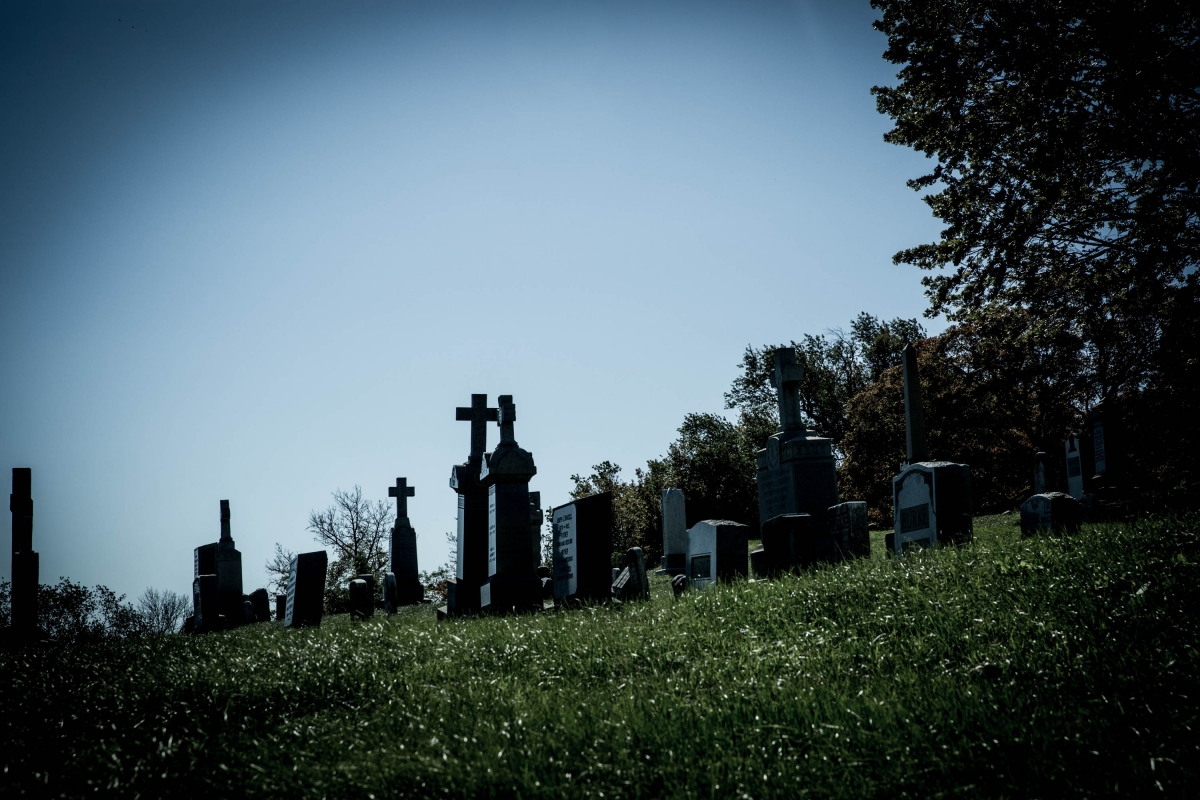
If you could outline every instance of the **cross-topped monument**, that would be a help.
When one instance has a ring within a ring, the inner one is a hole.
[[[456,421],[471,421],[471,441],[470,456],[480,455],[486,451],[486,444],[487,422],[498,420],[499,408],[487,408],[487,394],[472,394],[471,407],[456,407]]]
[[[389,487],[388,491],[389,497],[396,498],[397,506],[397,523],[401,520],[407,519],[407,498],[415,496],[415,487],[407,485],[406,478],[401,477],[397,477],[394,486]]]
[[[500,445],[511,444],[516,444],[514,432],[514,424],[516,420],[516,408],[511,396],[504,395],[498,398],[499,407],[496,419],[500,428]]]
[[[777,391],[781,431],[801,431],[805,430],[800,411],[799,396],[799,386],[804,379],[804,369],[802,364],[797,363],[795,349],[791,347],[775,349],[775,364],[771,379]]]

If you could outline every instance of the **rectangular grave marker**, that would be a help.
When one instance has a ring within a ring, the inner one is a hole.
[[[748,559],[748,526],[729,520],[704,520],[691,527],[688,532],[687,573],[690,587],[699,589],[713,584],[717,581],[727,582],[747,575]]]
[[[286,608],[284,621],[286,627],[319,626],[323,614],[325,581],[329,558],[324,550],[294,555],[290,566]]]
[[[610,493],[599,493],[553,509],[552,516],[554,597],[556,601],[577,600],[599,601],[611,597],[612,575],[612,499]]]

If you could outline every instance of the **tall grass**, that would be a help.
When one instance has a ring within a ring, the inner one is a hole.
[[[1022,540],[1010,516],[978,520],[976,541],[970,546],[828,567],[770,582],[744,582],[674,599],[665,581],[655,578],[652,603],[523,616],[437,623],[428,607],[359,624],[333,617],[316,630],[288,631],[272,623],[204,637],[160,636],[94,646],[0,652],[3,795],[338,797],[432,796],[745,797],[1045,796],[1111,794],[1193,795],[1198,792],[1200,538],[1196,517],[1087,528],[1076,535]]]

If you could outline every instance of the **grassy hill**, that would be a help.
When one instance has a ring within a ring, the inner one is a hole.
[[[769,582],[746,582],[674,599],[665,580],[655,579],[652,603],[438,624],[430,607],[362,623],[329,618],[317,630],[293,631],[266,624],[217,635],[153,637],[101,646],[0,651],[3,796],[479,797],[1057,796],[1074,794],[1195,795],[1200,791],[1200,622],[1200,518],[1085,527],[1078,535],[1021,540],[1012,515],[978,519],[973,545],[893,559],[875,558]]]

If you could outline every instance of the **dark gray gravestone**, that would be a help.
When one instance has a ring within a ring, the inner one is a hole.
[[[383,583],[383,600],[385,612],[389,614],[393,614],[397,611],[399,604],[397,597],[398,592],[397,582],[395,574],[391,572],[387,572],[384,576]]]
[[[800,565],[800,554],[804,547],[803,540],[817,536],[819,533],[810,514],[783,514],[764,521],[761,530],[761,549],[762,555],[758,557],[760,564],[758,571],[764,577],[772,577]]]
[[[242,606],[243,594],[241,556],[231,536],[229,500],[221,500],[221,537],[217,544],[216,555],[216,574],[218,578],[218,591],[221,614],[225,616],[228,624],[233,625],[239,624],[245,619]]]
[[[328,560],[327,552],[322,551],[294,555],[290,566],[286,608],[284,621],[286,627],[319,626],[322,617],[324,606],[324,592]]]
[[[671,582],[673,593],[675,597],[679,597],[688,588],[688,579],[687,575],[681,574],[672,577]]]
[[[1082,457],[1079,437],[1073,433],[1068,436],[1064,444],[1067,478],[1068,494],[1078,501],[1082,501],[1084,496]]]
[[[907,466],[893,481],[893,507],[895,511],[894,531],[889,539],[895,555],[901,555],[906,547],[917,545],[936,547],[938,543],[959,544],[971,541],[972,523],[970,497],[970,470],[966,465],[949,462],[920,462]]]
[[[663,556],[662,567],[658,574],[684,574],[687,548],[686,503],[684,493],[679,488],[667,488],[662,493]]]
[[[1020,506],[1020,517],[1022,536],[1032,536],[1043,530],[1057,532],[1078,530],[1082,520],[1082,507],[1079,501],[1067,494],[1058,492],[1051,492],[1033,495]]]
[[[356,576],[356,579],[362,580],[367,584],[369,596],[371,600],[369,612],[366,616],[373,616],[375,604],[375,576],[370,573],[363,573]]]
[[[33,510],[31,468],[12,468],[12,492],[10,496],[10,510],[12,514],[12,554],[11,623],[15,635],[30,638],[40,638],[42,634],[38,621],[39,554],[33,550],[32,534],[33,530]]]
[[[688,553],[687,562],[689,586],[693,588],[702,588],[718,581],[728,582],[747,575],[748,557],[748,526],[729,520],[704,520],[691,527],[688,532]]]
[[[1109,443],[1106,437],[1105,418],[1102,402],[1090,410],[1088,415],[1092,433],[1092,445],[1094,472],[1097,477],[1104,477],[1109,471]]]
[[[612,573],[612,501],[610,493],[599,493],[552,509],[553,563],[554,598],[557,602],[572,601],[600,601],[611,597],[611,586],[615,579]]]
[[[824,525],[826,509],[838,503],[836,475],[831,440],[809,432],[803,425],[799,403],[799,387],[804,377],[803,366],[797,363],[794,347],[776,349],[773,379],[778,395],[780,430],[768,439],[765,448],[757,453],[757,481],[760,523],[782,514],[809,513],[819,525]]]
[[[868,522],[867,503],[860,501],[840,503],[828,509],[826,528],[831,541],[835,556],[843,559],[869,557],[871,551]]]
[[[253,605],[248,595],[244,594],[242,602],[242,613],[241,624],[250,624],[255,622],[255,614]]]
[[[519,447],[514,436],[516,409],[511,396],[503,395],[498,397],[499,411],[500,442],[493,452],[485,454],[479,480],[488,489],[488,580],[480,589],[480,607],[493,613],[542,608],[542,586],[530,557],[532,551],[530,517],[529,481],[537,472],[532,453]]]
[[[1033,494],[1041,494],[1047,491],[1047,480],[1046,476],[1047,458],[1047,453],[1038,451],[1035,455],[1034,460],[1033,483]]]
[[[250,593],[249,598],[253,611],[253,618],[255,622],[266,622],[271,620],[270,602],[267,590],[263,587]]]
[[[371,594],[370,584],[360,577],[349,581],[349,611],[352,619],[364,619],[373,616],[373,600]]]
[[[283,621],[285,618],[287,603],[287,593],[282,594],[277,594],[275,598],[275,621]]]
[[[216,575],[202,575],[196,577],[193,582],[193,605],[194,633],[204,633],[221,630],[223,626],[219,606],[218,579]]]
[[[416,534],[409,521],[407,514],[407,498],[415,495],[415,488],[407,485],[405,478],[398,477],[394,486],[389,487],[389,496],[397,499],[397,518],[391,534],[390,545],[390,570],[395,576],[397,586],[396,605],[408,605],[420,603],[424,598],[424,590],[419,579],[416,538]]]
[[[648,575],[646,571],[643,550],[639,547],[635,547],[628,550],[626,554],[626,564],[614,582],[612,588],[612,595],[616,598],[623,601],[646,601],[650,600]]]
[[[487,394],[472,394],[472,406],[456,408],[456,420],[471,422],[470,452],[467,461],[453,467],[450,484],[458,496],[456,574],[447,587],[447,604],[444,614],[457,615],[480,612],[480,588],[488,578],[488,489],[479,480],[486,448],[487,422],[498,420],[498,408],[487,408]]]

